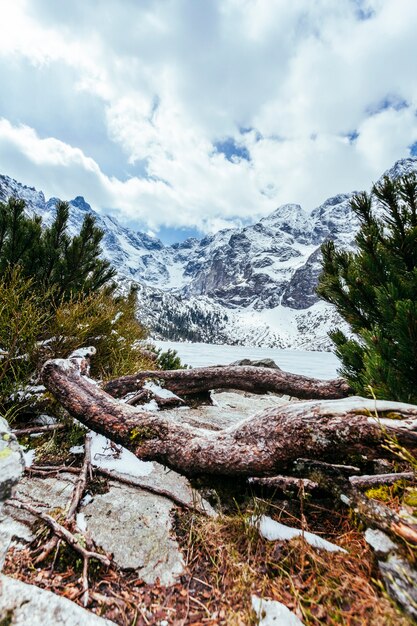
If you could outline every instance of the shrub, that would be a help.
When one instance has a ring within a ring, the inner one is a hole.
[[[7,203],[0,203],[0,272],[19,266],[23,276],[35,279],[38,289],[43,289],[48,300],[54,297],[57,302],[70,299],[75,295],[95,291],[108,284],[116,273],[108,261],[101,259],[100,243],[103,237],[103,231],[96,226],[94,216],[86,213],[79,233],[72,238],[68,233],[69,204],[61,201],[57,202],[55,218],[50,226],[42,228],[42,220],[40,216],[30,217],[25,214],[25,201],[11,197]]]
[[[104,289],[98,292],[74,297],[57,308],[48,332],[51,338],[48,344],[49,356],[64,357],[77,348],[93,345],[98,351],[92,362],[92,375],[105,379],[109,379],[146,368],[151,367],[150,360],[144,355],[140,342],[147,337],[147,331],[138,321],[135,316],[136,304],[136,294],[133,290],[126,296],[116,296]]]
[[[176,350],[172,349],[168,349],[167,351],[158,350],[157,355],[157,363],[158,367],[162,370],[166,370],[187,369],[188,365],[183,365],[179,356]]]
[[[6,204],[0,204],[0,409],[10,409],[10,397],[13,392],[26,385],[33,379],[46,359],[66,356],[75,349],[92,345],[98,350],[93,362],[93,375],[106,379],[153,366],[142,350],[140,343],[146,336],[146,331],[136,318],[136,293],[132,290],[127,296],[115,295],[115,286],[111,281],[116,272],[108,262],[100,258],[103,233],[95,224],[93,216],[86,214],[79,233],[72,237],[67,233],[69,209],[67,203],[58,202],[56,215],[50,227],[43,228],[40,216],[28,217],[25,213],[25,202],[11,197]],[[18,402],[18,395],[13,394],[14,401]]]
[[[21,384],[27,383],[36,365],[38,352],[38,339],[49,319],[48,315],[42,307],[41,299],[34,286],[34,280],[22,277],[21,271],[18,267],[5,273],[0,280],[0,408],[4,408],[5,398]]]
[[[351,205],[360,220],[360,229],[356,237],[357,250],[353,252],[338,250],[331,240],[322,246],[323,270],[319,280],[318,294],[336,307],[343,319],[350,325],[353,334],[350,338],[338,329],[330,334],[342,364],[341,372],[358,393],[368,396],[370,386],[377,397],[417,403],[417,180],[414,174],[395,180],[387,178],[373,187],[371,194],[361,193],[353,199]]]

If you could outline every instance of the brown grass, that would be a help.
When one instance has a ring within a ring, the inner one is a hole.
[[[373,580],[377,573],[374,569],[373,557],[362,536],[346,519],[340,518],[337,523],[343,527],[335,542],[348,550],[348,554],[319,551],[312,548],[301,539],[285,542],[269,542],[262,539],[254,528],[249,525],[245,516],[240,514],[212,520],[190,517],[187,544],[188,563],[198,579],[203,581],[210,593],[206,600],[207,613],[224,610],[226,624],[237,625],[256,624],[251,608],[251,594],[281,601],[307,625],[327,624],[366,625],[404,625],[412,623],[385,597],[380,585]],[[193,582],[190,591],[198,591],[200,587]],[[334,524],[335,514],[329,510],[332,515]]]
[[[353,522],[348,516],[314,503],[305,507],[311,531],[321,530],[325,537],[348,550],[348,554],[323,552],[313,549],[300,539],[282,543],[265,541],[248,521],[253,513],[260,514],[258,499],[244,511],[209,519],[186,512],[179,512],[176,518],[176,532],[187,562],[187,571],[177,584],[167,589],[158,585],[146,585],[134,573],[122,572],[113,566],[108,570],[96,564],[90,571],[91,596],[88,608],[122,626],[155,626],[165,619],[171,626],[249,626],[257,622],[251,607],[251,594],[281,601],[307,625],[386,626],[408,626],[412,623],[387,598],[378,579],[373,556]],[[64,547],[55,559],[36,569],[33,564],[33,545],[25,551],[9,551],[4,573],[56,592],[78,603],[81,595],[80,569],[81,563],[70,549]],[[261,501],[261,506],[270,510],[285,523],[300,527],[301,521],[294,519],[298,507],[291,502],[292,514],[270,501],[267,505]],[[306,519],[298,508],[298,514],[307,530]]]

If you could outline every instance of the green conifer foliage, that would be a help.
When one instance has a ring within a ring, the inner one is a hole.
[[[56,214],[51,226],[42,229],[40,216],[30,217],[24,213],[25,205],[23,200],[10,198],[6,204],[0,202],[0,272],[4,273],[8,269],[19,266],[23,276],[33,279],[58,301],[67,300],[77,295],[97,290],[109,283],[116,273],[108,261],[100,258],[101,250],[100,246],[103,236],[103,231],[96,226],[94,216],[86,214],[78,236],[70,237],[68,231],[69,204],[65,202],[59,201],[56,208]]]
[[[369,396],[371,386],[377,397],[417,403],[417,179],[414,174],[394,180],[385,177],[379,184],[374,185],[370,194],[361,193],[352,200],[351,205],[360,221],[360,229],[356,237],[357,252],[348,252],[337,249],[331,240],[322,245],[323,270],[319,280],[318,295],[335,306],[343,319],[350,325],[353,334],[350,338],[338,329],[330,333],[336,352],[342,363],[341,373],[358,393]]]
[[[109,262],[100,257],[103,233],[96,225],[92,215],[86,214],[79,233],[71,238],[68,232],[69,205],[64,202],[57,202],[55,218],[49,227],[42,228],[41,217],[29,217],[25,212],[25,202],[11,197],[7,203],[0,203],[0,410],[4,412],[13,407],[13,416],[26,409],[26,384],[37,381],[41,366],[47,359],[67,355],[75,349],[92,345],[98,350],[93,363],[93,374],[104,378],[120,376],[153,365],[144,354],[140,343],[148,333],[136,317],[137,302],[135,290],[124,296],[117,293],[112,279],[116,273]],[[22,408],[19,398],[24,398]]]

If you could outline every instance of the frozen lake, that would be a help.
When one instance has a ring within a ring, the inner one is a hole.
[[[255,359],[272,358],[280,368],[286,371],[322,379],[336,378],[339,361],[333,353],[296,350],[239,346],[219,345],[199,343],[191,343],[160,341],[155,341],[156,345],[164,350],[175,349],[183,362],[194,367],[216,365],[224,365],[243,358]]]

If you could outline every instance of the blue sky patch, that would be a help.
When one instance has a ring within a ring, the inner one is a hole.
[[[353,130],[353,131],[347,133],[346,136],[348,139],[350,143],[354,143],[359,136],[359,134],[357,130]]]
[[[250,161],[250,154],[246,147],[243,146],[236,143],[234,139],[230,137],[223,141],[215,142],[214,145],[215,149],[218,153],[222,153],[230,162],[236,162],[243,159],[244,160]]]
[[[378,102],[368,107],[368,112],[371,116],[379,113],[387,109],[394,109],[395,111],[399,111],[409,106],[408,102],[404,99],[397,95],[393,94],[389,94]]]

